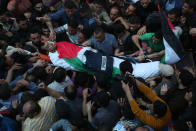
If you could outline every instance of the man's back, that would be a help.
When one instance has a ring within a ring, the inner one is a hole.
[[[56,119],[55,100],[56,101],[53,97],[47,96],[43,98],[38,102],[39,106],[40,104],[41,110],[40,114],[39,114],[33,118],[32,119],[28,118],[26,119],[24,123],[25,127],[24,130],[27,131],[44,131],[48,130],[53,123]]]
[[[96,37],[93,37],[91,38],[89,43],[91,43],[91,46],[101,52],[106,55],[113,55],[114,51],[114,48],[117,48],[118,44],[116,38],[111,34],[105,33],[105,37],[104,41],[100,42],[97,42],[95,38]]]
[[[92,123],[96,126],[98,127],[101,126],[106,125],[112,128],[120,118],[120,110],[117,109],[119,109],[115,102],[112,100],[110,100],[110,102],[108,106],[104,108],[104,107],[99,108],[93,119]]]

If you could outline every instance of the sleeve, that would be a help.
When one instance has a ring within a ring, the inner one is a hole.
[[[152,90],[153,89],[151,89],[144,84],[143,83],[139,85],[138,88],[151,102],[153,102],[157,100],[159,100],[163,102],[165,102],[155,94]]]
[[[9,84],[10,87],[14,88],[15,87],[17,82],[25,77],[22,75],[17,77],[16,76],[15,80],[11,81]]]
[[[62,33],[67,31],[68,27],[68,25],[66,23],[65,25],[55,28],[54,30],[56,34]]]
[[[64,13],[64,8],[63,8],[58,11],[54,13],[48,15],[51,19],[52,21],[56,21],[60,19]]]
[[[15,50],[16,48],[12,46],[8,46],[6,49],[6,53],[7,55],[11,55]]]
[[[93,42],[94,44],[93,39],[93,35],[88,41],[88,42],[92,47],[94,45]]]
[[[154,33],[146,33],[140,36],[140,40],[148,40],[152,39],[152,38],[154,35]]]
[[[115,37],[113,35],[112,38],[113,36],[113,41],[112,45],[115,49],[116,48],[118,47],[118,43]]]
[[[91,125],[92,123],[93,127],[98,127],[100,125],[99,122],[99,121],[96,116],[92,119]]]
[[[141,120],[144,124],[148,125],[153,128],[159,128],[163,126],[161,120],[160,123],[158,119],[157,121],[152,115],[148,114],[143,110],[140,108],[139,107],[135,100],[132,100],[130,103],[131,109],[133,113],[136,117],[140,119],[140,122]]]
[[[28,89],[34,92],[38,90],[36,89],[38,89],[36,84],[34,82],[30,82],[29,86],[25,87]]]
[[[51,126],[50,131],[57,131],[61,129],[62,129],[66,131],[71,131],[70,125],[71,126],[69,122],[66,120],[62,119],[56,122]]]
[[[24,131],[30,131],[31,129],[30,121],[28,117],[24,122]]]
[[[104,20],[107,25],[112,23],[111,19],[110,18],[106,12],[104,11],[102,14],[102,16]]]

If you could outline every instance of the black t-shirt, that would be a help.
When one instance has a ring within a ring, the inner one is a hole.
[[[145,21],[145,20],[149,14],[153,12],[153,11],[157,11],[157,10],[154,3],[152,2],[150,2],[147,8],[143,8],[143,7],[140,2],[139,0],[136,4],[136,9],[137,17],[138,15],[141,19],[143,24]]]

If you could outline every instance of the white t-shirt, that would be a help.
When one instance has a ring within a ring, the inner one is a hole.
[[[160,61],[154,61],[156,62],[141,63],[132,64],[133,68],[133,72],[131,73],[135,76],[133,77],[140,77],[144,79],[151,77],[157,76],[160,75],[160,71],[159,67]]]
[[[66,76],[65,81],[60,83],[55,81],[54,81],[48,85],[48,88],[50,88],[58,92],[63,95],[64,95],[64,88],[70,85],[73,85],[73,82],[71,80],[68,76]]]

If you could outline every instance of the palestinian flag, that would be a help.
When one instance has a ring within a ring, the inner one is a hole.
[[[181,42],[180,43],[178,31],[175,28],[167,17],[165,12],[159,7],[158,7],[161,18],[161,24],[163,35],[163,41],[165,48],[165,56],[162,58],[161,63],[172,64],[176,63],[182,59],[184,57],[185,53],[184,49]]]
[[[50,51],[49,56],[51,61],[55,66],[59,66],[64,68],[67,70],[73,70],[77,71],[86,72],[90,74],[94,74],[95,73],[91,70],[87,69],[84,65],[86,62],[86,56],[83,54],[88,50],[92,50],[91,47],[81,47],[72,43],[63,41],[61,42],[56,42],[57,51],[55,53],[51,53]],[[119,66],[122,61],[123,61],[122,59],[114,58],[113,69],[113,71],[112,76],[116,76],[116,74],[120,74]]]

